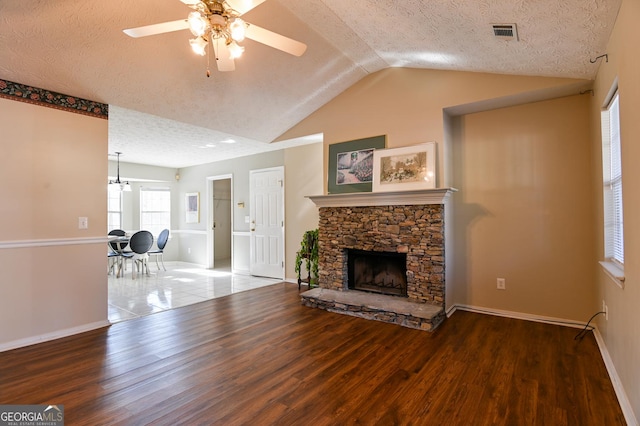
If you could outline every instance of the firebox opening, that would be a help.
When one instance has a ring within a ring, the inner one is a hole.
[[[384,252],[368,251],[347,249],[348,289],[380,293],[384,294],[407,297],[406,260],[406,253]]]

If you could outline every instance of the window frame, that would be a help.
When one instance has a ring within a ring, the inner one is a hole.
[[[623,183],[621,153],[620,94],[616,84],[612,89],[601,112],[603,192],[603,238],[604,260],[600,262],[605,271],[621,288],[624,282],[624,229],[623,206]]]
[[[154,239],[158,237],[159,233],[164,229],[170,229],[171,223],[171,189],[168,187],[141,187],[139,193],[139,210],[140,218],[139,216],[140,229],[148,230],[154,235]],[[147,193],[151,193],[153,192],[160,192],[167,193],[169,197],[167,210],[145,210],[145,205],[143,198]],[[155,224],[147,225],[143,219],[145,213],[161,213],[159,214],[167,213],[168,217],[167,222],[161,225],[156,226]]]
[[[123,207],[123,195],[122,191],[114,191],[113,190],[106,192],[108,193],[107,198],[107,232],[116,229],[122,229]],[[110,210],[111,204],[110,199],[111,199],[113,194],[118,194],[118,210]],[[117,214],[119,218],[118,222],[119,222],[117,226],[111,224],[110,220],[111,214]]]

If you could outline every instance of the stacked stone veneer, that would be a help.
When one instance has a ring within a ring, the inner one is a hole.
[[[440,204],[418,205],[354,207],[323,207],[319,209],[319,287],[336,290],[347,290],[347,264],[346,259],[347,249],[403,253],[407,253],[407,290],[409,301],[428,303],[444,307],[445,287],[444,276],[444,205]]]

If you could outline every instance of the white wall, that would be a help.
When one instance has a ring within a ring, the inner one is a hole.
[[[201,200],[200,206],[201,210],[199,223],[187,224],[183,216],[179,214],[179,229],[176,234],[180,241],[179,245],[180,249],[179,260],[202,265],[207,265],[207,218],[211,216],[207,210],[209,204],[204,201],[207,193],[208,177],[227,175],[233,175],[233,195],[234,205],[232,205],[234,242],[234,269],[241,272],[248,272],[249,256],[248,244],[249,240],[249,224],[245,222],[244,218],[249,215],[249,171],[259,169],[284,165],[284,155],[281,150],[267,153],[180,169],[179,201],[178,212],[184,212],[184,197],[186,193],[199,192]],[[237,206],[239,202],[244,202],[244,207]],[[241,248],[247,247],[246,251]]]
[[[207,194],[207,177],[233,175],[233,204],[231,208],[233,215],[233,268],[236,272],[249,273],[249,224],[245,222],[245,216],[250,216],[249,171],[284,165],[285,171],[285,277],[293,282],[296,276],[294,271],[295,255],[299,247],[301,235],[307,230],[317,228],[318,224],[318,211],[315,205],[304,196],[322,194],[323,188],[322,143],[309,145],[235,159],[222,162],[180,169],[181,178],[178,192],[182,194],[189,192],[201,192],[201,218],[200,223],[192,224],[181,223],[179,232],[180,248],[179,260],[206,265],[206,246],[207,204],[202,197]],[[244,207],[240,207],[238,203],[244,203]]]

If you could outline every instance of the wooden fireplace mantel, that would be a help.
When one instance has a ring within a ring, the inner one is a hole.
[[[409,205],[444,204],[451,194],[458,190],[454,188],[439,188],[435,189],[427,189],[403,191],[381,192],[367,192],[305,196],[315,203],[317,207],[351,207],[374,206]]]

